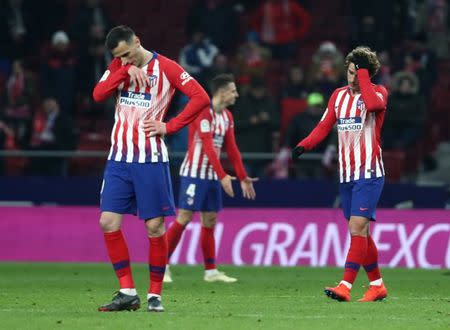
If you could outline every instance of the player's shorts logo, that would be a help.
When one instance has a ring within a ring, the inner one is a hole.
[[[347,131],[357,131],[362,130],[362,122],[361,117],[349,117],[347,118],[339,118],[337,128],[338,126],[338,131],[342,132]]]
[[[140,108],[146,108],[146,109],[150,108],[151,102],[151,94],[135,92],[127,91],[122,91],[120,97],[119,101],[120,105],[122,105]]]

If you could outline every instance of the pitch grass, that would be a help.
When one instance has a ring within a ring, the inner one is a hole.
[[[147,313],[145,298],[148,274],[147,267],[141,264],[133,266],[137,288],[144,303],[138,312],[102,313],[95,311],[99,305],[109,301],[117,284],[110,264],[29,263],[0,263],[0,328],[5,329],[226,329],[428,329],[450,329],[450,272],[446,270],[432,270],[385,269],[383,274],[389,290],[388,301],[373,303],[356,303],[357,298],[363,295],[366,278],[362,271],[352,293],[354,303],[339,303],[323,296],[323,286],[334,285],[341,275],[341,268],[316,268],[240,267],[222,266],[222,270],[239,279],[236,284],[206,283],[202,280],[203,271],[200,267],[176,266],[172,268],[175,282],[165,285],[163,300],[166,313]]]

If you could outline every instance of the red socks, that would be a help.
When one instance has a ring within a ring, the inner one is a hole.
[[[168,248],[167,235],[165,232],[162,236],[158,237],[149,237],[150,244],[149,253],[149,260],[150,280],[149,293],[154,294],[161,295],[163,279],[168,258]]]
[[[122,233],[120,229],[117,231],[108,233],[104,233],[104,237],[108,253],[117,277],[119,280],[120,288],[134,288],[134,284],[131,271],[130,264],[129,255],[127,245]]]
[[[343,280],[353,285],[353,283],[357,275],[359,269],[365,260],[367,254],[368,246],[368,241],[367,237],[361,236],[351,236],[351,243],[349,251],[347,255]]]
[[[216,269],[215,260],[215,244],[214,231],[214,227],[208,228],[202,226],[201,231],[200,238],[201,246],[204,258],[204,264],[205,270]]]
[[[171,259],[170,258],[178,244],[184,231],[185,228],[186,227],[179,223],[175,220],[176,221],[173,221],[171,225],[167,231],[168,251],[168,259]]]
[[[380,271],[378,265],[378,253],[376,245],[371,236],[367,237],[368,242],[367,253],[366,257],[363,263],[364,268],[367,274],[368,278],[370,282],[380,279],[381,277]]]

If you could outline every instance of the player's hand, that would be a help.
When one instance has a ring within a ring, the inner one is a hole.
[[[302,146],[296,146],[292,151],[291,153],[292,159],[293,160],[295,161],[299,159],[301,155],[305,152],[305,148]]]
[[[357,54],[353,56],[353,60],[356,70],[363,69],[369,69],[370,64],[369,61],[368,57],[361,54]]]
[[[220,181],[222,187],[228,196],[229,195],[230,197],[234,197],[234,193],[232,185],[232,181],[237,179],[235,177],[228,175],[227,175],[222,179]]]
[[[256,197],[256,193],[253,186],[253,182],[255,182],[259,180],[259,178],[254,178],[246,177],[245,179],[240,182],[243,195],[244,198],[250,199],[254,200]]]
[[[135,84],[140,88],[149,86],[149,81],[148,77],[145,72],[141,69],[133,65],[132,64],[128,70],[128,74],[130,77],[130,82]]]
[[[145,119],[143,122],[143,128],[146,135],[147,136],[165,135],[167,131],[166,128],[166,123],[154,120],[149,119]]]

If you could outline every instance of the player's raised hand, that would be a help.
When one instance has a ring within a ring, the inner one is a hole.
[[[143,122],[143,128],[146,135],[147,136],[165,135],[167,131],[166,130],[166,124],[163,122],[158,121],[150,119],[145,119]]]
[[[141,69],[133,65],[132,64],[128,70],[128,74],[130,77],[130,81],[133,85],[133,83],[139,87],[147,87],[149,84],[149,80],[145,72]]]
[[[245,179],[240,182],[243,195],[244,198],[250,199],[254,200],[256,197],[256,193],[253,186],[253,182],[255,182],[259,180],[259,178],[255,178],[247,177]]]
[[[222,179],[220,181],[222,187],[228,196],[229,195],[230,197],[234,197],[234,193],[232,185],[232,181],[236,179],[237,178],[229,175],[227,175]]]

